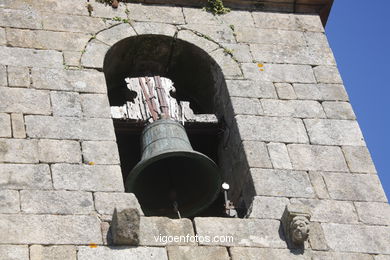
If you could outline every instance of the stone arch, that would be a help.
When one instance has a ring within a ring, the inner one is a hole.
[[[175,83],[177,99],[189,101],[194,111],[200,113],[216,113],[213,96],[214,97],[224,77],[222,72],[217,63],[205,52],[201,49],[189,43],[179,39],[162,35],[138,35],[140,36],[129,37],[118,42],[109,49],[105,57],[103,69],[106,79],[111,105],[121,105],[125,103],[126,95],[123,90],[127,91],[125,80],[126,77],[133,77],[158,75],[169,78]]]
[[[163,23],[137,22],[130,23],[120,23],[98,32],[95,36],[90,39],[81,56],[80,65],[84,67],[103,70],[106,54],[108,55],[118,48],[116,44],[125,45],[137,37],[149,38],[150,39],[159,37],[164,40],[158,44],[167,43],[180,42],[178,50],[192,49],[187,51],[185,56],[189,57],[198,58],[198,65],[202,62],[201,58],[205,64],[209,64],[210,68],[202,71],[207,72],[214,71],[213,76],[214,83],[212,84],[214,91],[218,90],[226,77],[242,78],[242,74],[241,69],[232,54],[221,44],[214,40],[210,37],[194,30]],[[213,113],[222,114],[223,108],[218,109],[213,106],[203,104],[204,109],[200,109],[201,106],[196,106],[195,103],[202,103],[200,100],[193,102],[195,110],[201,113]],[[215,94],[206,91],[203,95],[203,98],[207,99]],[[179,80],[175,84],[183,85],[184,80]],[[206,80],[209,86],[211,81],[210,75],[208,80]],[[176,57],[184,57],[176,53]],[[185,96],[189,96],[194,93],[189,93]],[[112,89],[108,86],[109,93]],[[193,75],[193,73],[187,73],[187,75]],[[199,56],[193,55],[198,52]],[[106,81],[107,79],[107,74],[105,70]],[[159,45],[159,49],[164,48]],[[177,65],[176,69],[181,69]],[[187,72],[192,69],[187,68]],[[202,73],[198,72],[198,77]],[[203,80],[207,75],[203,75]],[[214,103],[219,103],[216,99]],[[207,101],[210,104],[214,102]],[[197,65],[192,68],[196,69]]]

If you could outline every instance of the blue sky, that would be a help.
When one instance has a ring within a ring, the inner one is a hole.
[[[377,169],[380,179],[389,200],[390,198],[390,159],[389,155],[390,145],[390,42],[390,0],[358,1],[335,0],[326,28],[326,32],[340,71],[354,110]]]

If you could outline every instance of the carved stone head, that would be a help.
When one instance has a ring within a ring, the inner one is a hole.
[[[292,242],[295,244],[302,244],[308,237],[310,228],[309,227],[309,220],[304,216],[295,216],[292,221],[290,225],[290,231]]]
[[[308,239],[310,227],[309,226],[311,215],[310,211],[308,207],[302,204],[290,204],[286,206],[285,211],[281,219],[286,237],[287,242],[289,247],[294,248],[304,248],[304,242]]]

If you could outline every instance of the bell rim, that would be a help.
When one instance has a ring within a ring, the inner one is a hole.
[[[189,158],[200,158],[209,164],[213,169],[212,176],[217,184],[215,191],[210,199],[204,205],[199,207],[195,212],[190,211],[186,214],[181,214],[185,217],[192,217],[197,213],[201,212],[211,205],[217,198],[219,193],[220,193],[222,180],[221,179],[221,173],[219,168],[213,160],[208,157],[208,156],[196,151],[171,150],[167,150],[167,151],[161,154],[155,156],[146,160],[142,160],[136,164],[127,177],[125,183],[125,192],[133,193],[136,180],[140,173],[145,167],[158,160],[170,157],[174,155],[178,155]]]

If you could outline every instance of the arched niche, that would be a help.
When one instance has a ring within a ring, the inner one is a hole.
[[[108,51],[105,57],[103,69],[106,79],[110,103],[112,105],[121,105],[131,98],[131,93],[128,93],[124,79],[128,77],[151,76],[157,75],[171,79],[174,83],[176,90],[176,99],[190,101],[191,107],[195,113],[214,113],[219,114],[216,108],[214,99],[217,90],[224,78],[221,70],[215,61],[202,49],[186,41],[172,37],[161,35],[140,35],[123,39],[112,46]]]
[[[109,98],[111,106],[121,106],[133,98],[132,93],[127,89],[125,78],[131,77],[154,76],[158,75],[172,80],[176,89],[176,98],[181,101],[189,101],[194,112],[200,114],[216,114],[220,123],[209,132],[203,130],[202,134],[192,134],[190,129],[186,128],[189,138],[194,149],[210,157],[222,168],[222,178],[227,181],[234,180],[231,174],[233,173],[232,164],[237,164],[232,161],[235,156],[232,152],[237,153],[240,141],[230,141],[240,139],[236,131],[232,131],[233,114],[224,76],[222,69],[217,63],[206,51],[192,43],[179,39],[175,36],[155,35],[148,34],[128,37],[119,41],[111,46],[104,57],[103,71],[105,75]],[[118,147],[120,152],[122,172],[125,180],[130,171],[140,159],[140,149],[139,138],[142,127],[134,135],[134,131],[129,129],[121,130],[122,125],[114,121],[115,128],[117,135]],[[205,216],[218,216],[222,210],[217,208],[223,205],[223,196],[221,196],[216,207],[205,213]],[[227,63],[236,64],[228,54]],[[241,187],[237,187],[233,183],[232,188],[238,188],[235,193],[240,194]],[[226,130],[221,123],[226,123],[230,129]],[[227,148],[229,142],[234,146]],[[245,164],[244,159],[239,164]]]

